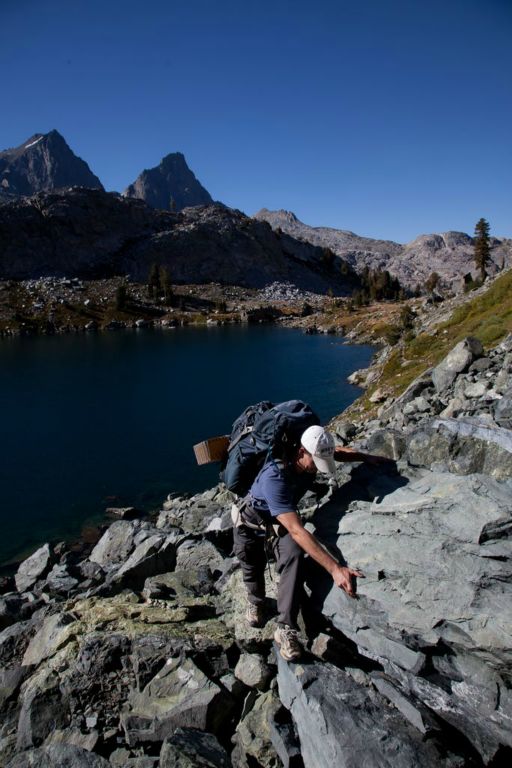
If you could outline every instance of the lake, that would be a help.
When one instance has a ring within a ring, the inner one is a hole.
[[[45,541],[77,536],[84,526],[102,521],[105,507],[133,505],[146,510],[158,508],[169,492],[197,492],[217,483],[218,465],[196,466],[192,445],[208,437],[229,432],[232,423],[246,405],[265,399],[276,401],[298,398],[309,402],[325,421],[345,409],[361,392],[345,380],[353,370],[369,365],[373,350],[369,346],[345,346],[341,337],[320,335],[308,336],[299,331],[268,326],[233,326],[168,330],[142,329],[138,331],[0,340],[0,394],[3,405],[0,474],[2,493],[0,520],[4,534],[0,541],[0,564],[21,556]]]

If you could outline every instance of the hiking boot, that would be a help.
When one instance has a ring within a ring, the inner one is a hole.
[[[258,604],[248,603],[245,616],[247,622],[250,626],[255,628],[264,626],[265,621],[264,612],[264,604]]]
[[[279,647],[280,655],[287,661],[296,661],[302,656],[303,650],[298,639],[298,631],[291,628],[287,625],[278,626],[274,634],[274,639]]]

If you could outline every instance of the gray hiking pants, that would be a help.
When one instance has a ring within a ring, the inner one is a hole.
[[[278,624],[288,624],[292,629],[297,629],[297,620],[303,592],[303,560],[304,552],[295,542],[289,533],[285,532],[283,536],[277,536],[272,542],[277,564],[277,571],[279,578],[277,605],[278,609]],[[265,537],[255,530],[243,525],[234,528],[234,551],[240,562],[249,601],[254,604],[262,604],[265,599],[265,586],[264,573],[267,561],[265,549]]]

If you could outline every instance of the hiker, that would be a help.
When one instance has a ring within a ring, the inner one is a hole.
[[[273,547],[280,577],[278,588],[278,624],[274,638],[279,647],[281,656],[289,662],[301,657],[302,649],[299,643],[297,622],[303,586],[302,565],[304,553],[308,554],[332,576],[334,583],[352,597],[356,597],[356,577],[364,577],[361,572],[339,563],[304,526],[297,511],[297,504],[304,494],[314,486],[317,471],[334,477],[336,461],[363,461],[374,464],[382,463],[385,459],[335,445],[333,436],[318,424],[304,430],[298,446],[294,446],[290,455],[282,460],[271,459],[264,465],[252,485],[248,494],[238,508],[239,518],[234,528],[235,553],[239,559],[248,596],[247,621],[253,628],[264,624],[265,590],[264,572],[266,563],[265,546],[269,528],[274,524],[276,534]]]

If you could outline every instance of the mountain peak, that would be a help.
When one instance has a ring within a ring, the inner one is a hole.
[[[186,207],[212,204],[213,200],[208,192],[199,182],[189,167],[182,152],[173,152],[163,157],[158,166],[143,171],[135,181],[123,192],[124,196],[142,199],[151,207],[178,211]]]
[[[62,187],[77,186],[103,189],[101,182],[92,172],[86,162],[74,154],[63,137],[55,128],[46,134],[36,133],[17,147],[0,152],[0,190],[10,197],[29,196],[42,191],[48,192]]]

